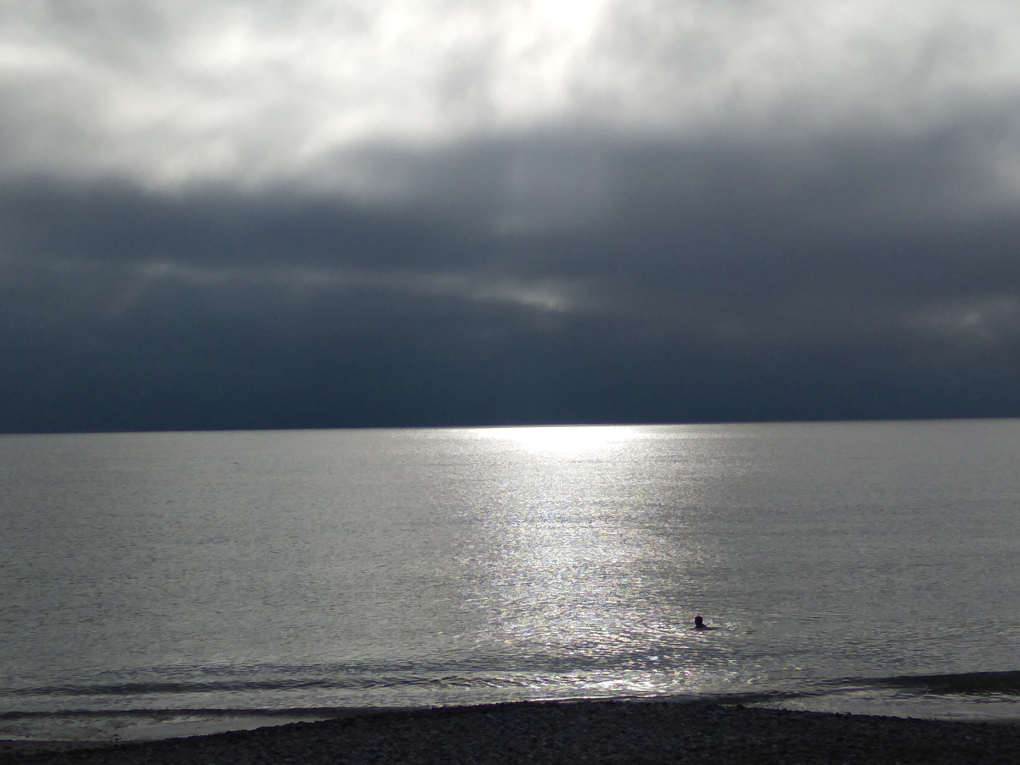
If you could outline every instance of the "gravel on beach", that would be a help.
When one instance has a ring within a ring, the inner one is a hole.
[[[1020,764],[1020,725],[926,720],[798,712],[723,706],[705,703],[590,701],[565,703],[541,702],[374,713],[334,720],[143,743],[127,743],[83,750],[31,752],[10,747],[0,750],[0,765],[56,764],[67,765],[148,765],[292,763],[306,765],[353,763],[406,764],[597,763],[631,764],[674,763],[866,763],[877,765],[889,763]]]

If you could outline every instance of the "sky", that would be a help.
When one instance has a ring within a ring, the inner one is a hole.
[[[1020,416],[1020,45],[1020,4],[992,0],[262,0],[0,0],[0,432],[44,432],[574,423],[697,422]]]

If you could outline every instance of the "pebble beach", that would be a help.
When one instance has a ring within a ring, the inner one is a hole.
[[[589,701],[583,702],[541,702],[374,713],[333,720],[142,743],[124,743],[78,748],[72,743],[6,742],[0,746],[0,765],[56,764],[95,765],[183,765],[187,763],[218,763],[225,765],[292,763],[311,765],[406,763],[410,765],[472,763],[772,763],[935,763],[1020,763],[1020,724],[944,721],[783,711],[701,703]]]

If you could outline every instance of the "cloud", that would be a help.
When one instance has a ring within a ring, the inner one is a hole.
[[[17,3],[9,0],[0,6],[0,80],[4,95],[5,175],[120,178],[157,190],[214,182],[242,188],[280,183],[383,195],[388,177],[359,171],[358,155],[374,146],[398,145],[417,151],[549,129],[683,142],[725,133],[751,141],[783,135],[795,141],[828,136],[923,135],[1008,101],[1013,114],[1020,67],[1013,40],[1020,26],[1020,11],[1008,3],[896,2],[683,2],[390,0],[386,2],[170,2],[157,0]],[[1011,134],[994,149],[999,167],[1010,157],[1009,181],[1015,192],[1016,136]]]
[[[0,2],[0,349],[9,361],[0,377],[0,430],[311,426],[925,416],[1020,415],[1012,393],[1020,366],[1018,55],[1013,50],[1020,14],[1010,3],[650,2],[232,2]]]

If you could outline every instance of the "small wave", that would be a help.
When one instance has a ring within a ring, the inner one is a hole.
[[[978,695],[993,694],[1009,696],[1020,696],[1020,671],[1005,671],[952,674],[895,676],[880,678],[850,678],[837,682],[841,686],[854,685],[868,687],[893,688],[921,694],[960,695]]]
[[[210,693],[223,692],[291,690],[313,688],[353,688],[370,683],[367,679],[360,683],[356,680],[335,681],[294,679],[286,680],[227,681],[215,682],[142,682],[113,684],[48,686],[17,689],[5,692],[11,696],[130,696]]]
[[[348,675],[332,678],[309,678],[170,682],[164,681],[97,684],[60,685],[20,688],[4,691],[4,695],[10,697],[88,697],[111,696],[133,697],[159,695],[201,694],[314,690],[364,690],[388,688],[427,687],[478,688],[531,687],[553,679],[532,675],[501,674],[484,676],[472,675],[423,675],[419,674],[381,675],[374,674]]]
[[[170,720],[182,717],[201,719],[206,718],[213,719],[235,717],[263,717],[268,719],[300,717],[317,718],[329,718],[351,713],[351,708],[321,707],[297,707],[280,709],[252,708],[235,708],[127,709],[105,710],[75,709],[67,709],[48,711],[14,711],[0,712],[0,720],[49,720],[70,719],[74,720],[89,719],[99,720],[106,719],[143,719]],[[374,708],[366,708],[361,711],[374,711]]]

